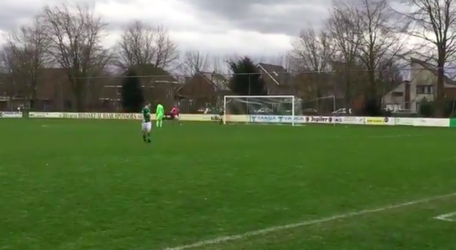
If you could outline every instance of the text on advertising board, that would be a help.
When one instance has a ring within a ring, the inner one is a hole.
[[[364,125],[364,118],[362,117],[353,117],[347,116],[349,117],[342,117],[342,122],[340,123],[345,124],[360,125]]]
[[[123,120],[137,120],[141,119],[141,115],[140,114],[128,113],[64,113],[62,118],[91,119],[116,119]]]
[[[342,122],[342,118],[340,117],[331,117],[313,116],[307,116],[306,118],[306,122],[311,123],[340,123]]]
[[[388,123],[389,119],[388,117],[382,117],[384,118],[376,117],[367,117],[366,120],[366,124],[371,125],[386,125]]]
[[[294,122],[304,122],[304,119],[306,119],[302,116],[292,116],[283,116],[265,115],[253,115],[248,117],[250,118],[249,120],[254,123],[256,122],[277,123],[292,123],[294,119]]]
[[[22,113],[20,112],[0,112],[0,118],[22,118]]]

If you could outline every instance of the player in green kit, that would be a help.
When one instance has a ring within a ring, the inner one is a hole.
[[[159,103],[158,101],[156,108],[156,113],[155,111],[156,119],[156,127],[161,128],[163,125],[164,112],[164,108],[160,101]]]
[[[143,138],[144,142],[151,143],[150,133],[152,124],[151,123],[151,118],[150,103],[146,103],[148,104],[142,109],[142,118],[143,116],[142,123],[142,130]]]

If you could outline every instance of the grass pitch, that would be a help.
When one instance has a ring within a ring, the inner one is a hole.
[[[222,126],[206,123],[191,123],[176,127],[166,123],[163,129],[153,129],[153,144],[143,144],[138,122],[122,121],[56,120],[14,120],[2,119],[0,123],[0,201],[0,250],[158,250],[186,245],[223,236],[238,235],[261,229],[307,221],[456,192],[456,130],[448,129],[403,127],[323,126],[290,127],[286,126]],[[456,198],[443,199],[299,227],[261,234],[194,248],[198,250],[235,250],[242,249],[287,250],[318,249],[340,250],[453,249],[456,244],[456,222],[437,220],[433,217],[456,211]]]

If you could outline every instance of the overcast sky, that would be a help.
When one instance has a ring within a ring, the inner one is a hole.
[[[303,28],[309,24],[318,25],[327,14],[327,10],[331,0],[192,0],[101,0],[96,2],[96,12],[103,16],[110,25],[111,35],[105,43],[113,44],[118,37],[122,26],[134,20],[141,20],[150,24],[163,25],[169,28],[172,38],[182,50],[195,49],[220,54],[259,55],[277,55],[290,49],[291,36],[295,35]],[[0,30],[7,32],[28,21],[36,15],[45,4],[61,3],[57,0],[6,0],[0,2]],[[75,2],[86,2],[89,0],[71,0]]]

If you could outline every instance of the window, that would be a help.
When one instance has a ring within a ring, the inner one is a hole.
[[[403,95],[403,93],[401,92],[393,92],[392,95],[394,97],[402,97]]]
[[[417,85],[416,89],[416,93],[419,94],[431,94],[435,93],[433,91],[433,86],[431,85]]]

